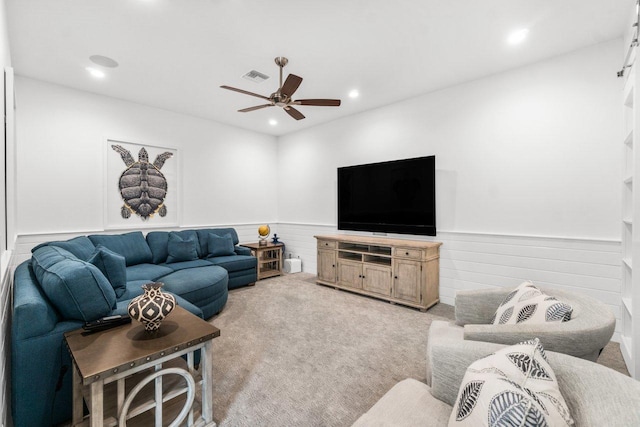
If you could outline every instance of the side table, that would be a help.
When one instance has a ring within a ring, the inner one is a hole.
[[[148,411],[154,411],[155,426],[163,426],[163,403],[185,394],[187,398],[184,405],[170,426],[179,425],[186,417],[188,426],[199,426],[216,427],[213,418],[213,389],[212,340],[220,335],[220,330],[177,305],[174,310],[163,322],[159,330],[153,335],[146,332],[141,324],[137,322],[90,334],[81,329],[65,333],[65,338],[73,363],[73,411],[72,426],[87,425],[83,415],[83,397],[88,399],[90,427],[107,426],[124,426],[131,419]],[[106,385],[116,381],[116,414],[106,413],[104,402]],[[163,376],[181,376],[186,386],[168,390],[163,396]],[[137,398],[135,407],[130,406],[144,386],[154,381],[154,393],[152,398],[141,402]],[[184,355],[187,359],[187,369],[172,367],[163,369],[163,364]],[[200,366],[201,380],[195,381],[194,353],[202,349]],[[141,380],[126,394],[131,385],[127,382],[132,376],[146,370],[151,373]],[[194,419],[194,401],[196,394],[196,387],[200,387],[200,415]]]
[[[282,253],[283,243],[273,243],[267,242],[264,244],[257,243],[241,243],[240,245],[251,249],[252,255],[257,258],[257,280],[261,280],[267,278],[282,275],[282,261],[283,255]]]

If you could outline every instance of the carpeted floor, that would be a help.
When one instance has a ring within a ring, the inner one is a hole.
[[[441,303],[424,313],[420,311],[314,284],[314,275],[299,273],[260,281],[255,286],[231,290],[227,306],[210,322],[221,329],[221,336],[214,341],[214,418],[220,427],[239,426],[349,426],[397,382],[409,377],[425,381],[425,352],[428,328],[432,320],[452,320],[454,308]],[[617,343],[610,343],[600,359],[602,363],[627,374]]]

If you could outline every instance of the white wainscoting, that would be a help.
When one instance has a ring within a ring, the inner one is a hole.
[[[0,332],[0,403],[0,422],[4,426],[9,425],[11,403],[10,400],[10,369],[11,329],[10,315],[11,314],[13,269],[7,267],[11,259],[12,251],[5,251],[2,256],[3,257],[0,281],[0,325],[2,325]]]
[[[125,229],[127,230],[91,231],[84,231],[60,233],[28,234],[24,234],[17,237],[13,263],[14,267],[22,262],[31,258],[31,249],[39,244],[46,242],[62,240],[67,240],[75,237],[93,234],[116,234],[132,232],[137,230]],[[258,241],[258,234],[257,230],[260,224],[256,223],[252,224],[236,224],[184,226],[179,228],[158,228],[142,230],[144,234],[150,231],[171,231],[188,229],[207,228],[235,228],[241,243],[252,242]],[[277,232],[277,226],[270,224],[272,235]]]
[[[607,304],[616,316],[617,321],[613,340],[619,342],[621,319],[621,242],[610,241],[548,237],[515,236],[454,232],[438,232],[437,237],[392,235],[388,237],[442,242],[440,254],[440,301],[453,306],[457,290],[499,287],[514,287],[527,279],[543,287],[558,288],[589,295]],[[279,238],[286,244],[285,256],[300,257],[304,272],[316,273],[316,242],[313,236],[325,234],[370,234],[338,231],[334,225],[278,223]]]
[[[453,306],[456,290],[498,287],[515,287],[524,280],[530,280],[544,287],[559,288],[586,294],[606,303],[616,316],[617,322],[613,340],[619,342],[621,307],[621,245],[619,241],[611,241],[549,237],[515,236],[454,232],[439,232],[437,237],[393,235],[388,237],[442,242],[440,265],[440,301]],[[371,233],[338,232],[335,225],[288,223],[270,223],[272,232],[277,234],[285,246],[285,257],[301,258],[303,272],[316,274],[316,242],[313,236],[325,234],[367,234]],[[99,231],[21,235],[17,239],[13,265],[30,258],[32,248],[38,244],[54,240],[65,240],[81,235],[100,233]],[[232,224],[201,226],[186,226],[181,229],[203,228],[234,227],[238,233],[240,242],[255,242],[257,238],[257,228],[260,224]]]

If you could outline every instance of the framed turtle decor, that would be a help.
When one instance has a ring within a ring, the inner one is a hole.
[[[122,141],[107,138],[106,157],[106,197],[105,228],[129,228],[178,226],[178,153],[176,149]]]

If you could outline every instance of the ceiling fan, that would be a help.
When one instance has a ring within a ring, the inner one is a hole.
[[[280,85],[277,91],[273,93],[268,97],[240,89],[224,85],[219,87],[229,90],[260,98],[268,101],[270,103],[237,110],[240,112],[248,112],[260,109],[274,106],[278,106],[283,108],[285,112],[295,119],[300,120],[306,117],[293,106],[303,105],[310,106],[340,106],[341,102],[339,99],[310,99],[294,100],[291,98],[300,85],[303,79],[301,77],[291,74],[287,77],[283,85],[283,67],[287,65],[288,59],[284,57],[275,57],[275,63],[280,67]]]

